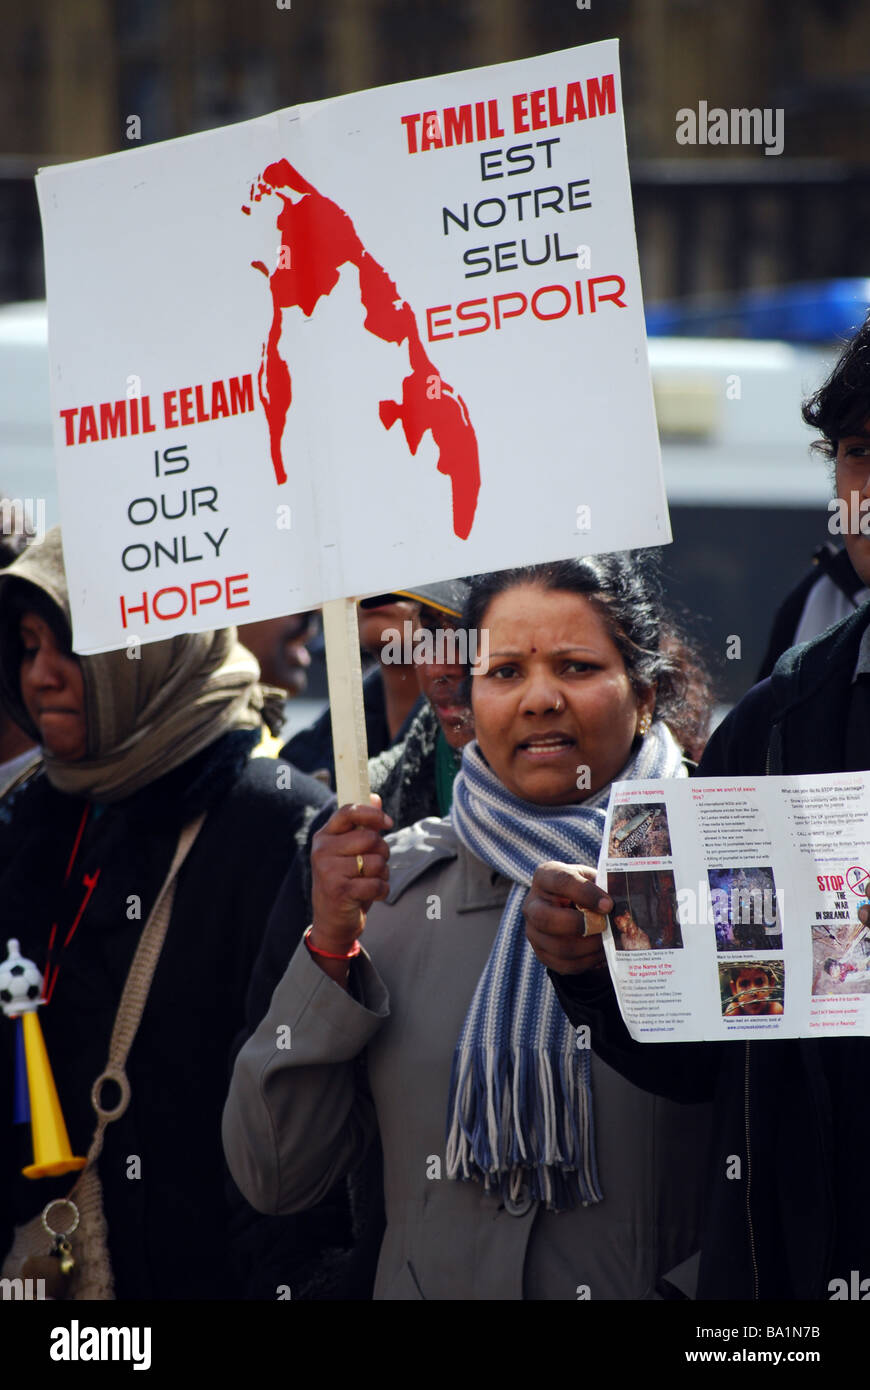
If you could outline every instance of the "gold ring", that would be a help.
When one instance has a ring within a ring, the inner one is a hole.
[[[363,877],[364,873],[364,857],[359,853],[356,857],[357,866],[358,870],[358,875]]]
[[[574,904],[576,911],[583,917],[583,924],[582,929],[578,933],[580,936],[585,938],[588,934],[588,923],[585,910]]]

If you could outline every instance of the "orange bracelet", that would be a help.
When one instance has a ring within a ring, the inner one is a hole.
[[[359,955],[362,950],[358,938],[354,943],[350,951],[346,954],[332,953],[322,950],[314,946],[310,941],[310,937],[313,927],[309,925],[302,936],[310,953],[332,960],[349,960]]]

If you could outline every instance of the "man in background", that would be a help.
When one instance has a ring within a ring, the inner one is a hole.
[[[308,648],[317,633],[317,612],[314,611],[245,624],[238,627],[239,639],[257,658],[261,673],[261,681],[265,684],[283,689],[289,698],[304,694],[308,685],[308,669],[312,663]]]
[[[457,699],[438,663],[413,660],[413,642],[405,639],[426,628],[435,632],[443,622],[450,628],[459,622],[465,591],[463,582],[454,580],[374,596],[359,601],[358,615],[361,650],[375,658],[375,664],[363,678],[363,700],[369,758],[373,759],[402,744],[424,705],[425,685],[421,694],[421,680],[429,682],[436,699],[449,702],[444,707],[448,724],[450,719],[449,700]],[[326,710],[312,725],[293,736],[281,751],[281,757],[335,788],[335,775],[330,711]],[[443,741],[440,754],[444,763]]]

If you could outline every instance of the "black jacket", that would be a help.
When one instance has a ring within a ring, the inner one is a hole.
[[[182,825],[207,808],[208,818],[179,876],[172,916],[127,1070],[133,1096],[126,1114],[108,1127],[100,1168],[117,1296],[124,1299],[237,1297],[243,1286],[240,1251],[255,1259],[258,1217],[238,1199],[234,1210],[222,1155],[220,1124],[232,1040],[242,1025],[245,990],[274,898],[294,851],[304,807],[326,800],[325,788],[293,769],[291,776],[276,760],[248,757],[257,735],[237,730],[122,802],[91,810],[67,883],[63,880],[86,802],[57,792],[42,775],[0,805],[0,884],[4,937],[18,936],[23,954],[43,968],[52,922],[63,940],[83,900],[83,877],[100,875],[69,946],[60,953],[56,993],[39,1015],[74,1153],[85,1155],[95,1124],[88,1097],[92,1081],[102,1072],[119,997],[142,928],[165,877]],[[10,1132],[13,1027],[0,1017],[0,1250],[8,1248],[11,1226],[36,1214],[51,1197],[67,1194],[76,1176],[28,1181],[19,1172],[30,1159],[30,1126]]]
[[[592,1045],[604,1059],[641,1087],[680,1101],[713,1100],[714,1125],[698,1297],[708,1299],[826,1299],[830,1277],[850,1272],[831,1268],[837,1231],[836,1194],[846,1175],[863,1170],[864,1153],[833,1153],[836,1106],[827,1077],[841,1066],[870,1068],[870,1039],[788,1039],[749,1043],[638,1044],[631,1040],[620,1016],[609,977],[598,971],[576,976],[552,976],[558,995],[572,1023],[589,1025]],[[699,776],[824,773],[842,771],[846,760],[845,735],[853,671],[870,610],[864,607],[816,640],[785,652],[770,679],[753,688],[715,731],[698,769]],[[865,1250],[862,1268],[870,1269],[870,1249]]]
[[[766,652],[756,678],[759,683],[770,676],[781,655],[795,643],[795,637],[811,592],[821,583],[832,586],[855,604],[855,596],[862,587],[862,581],[853,568],[847,550],[828,544],[819,547],[813,554],[813,566],[786,597],[775,615]]]

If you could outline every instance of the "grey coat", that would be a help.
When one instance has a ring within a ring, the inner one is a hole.
[[[657,1280],[695,1252],[709,1115],[706,1107],[678,1105],[639,1091],[593,1055],[592,1068],[598,1166],[605,1201],[564,1213],[550,1213],[526,1196],[506,1205],[475,1182],[454,1182],[443,1176],[446,1108],[454,1046],[498,926],[510,884],[464,848],[448,822],[428,819],[391,837],[390,898],[371,907],[364,936],[366,950],[355,962],[355,998],[324,975],[301,942],[273,995],[268,1013],[237,1058],[223,1120],[224,1146],[231,1173],[248,1200],[263,1213],[291,1213],[311,1206],[358,1161],[377,1126],[384,1152],[387,1228],[378,1266],[375,1299],[655,1299]]]

